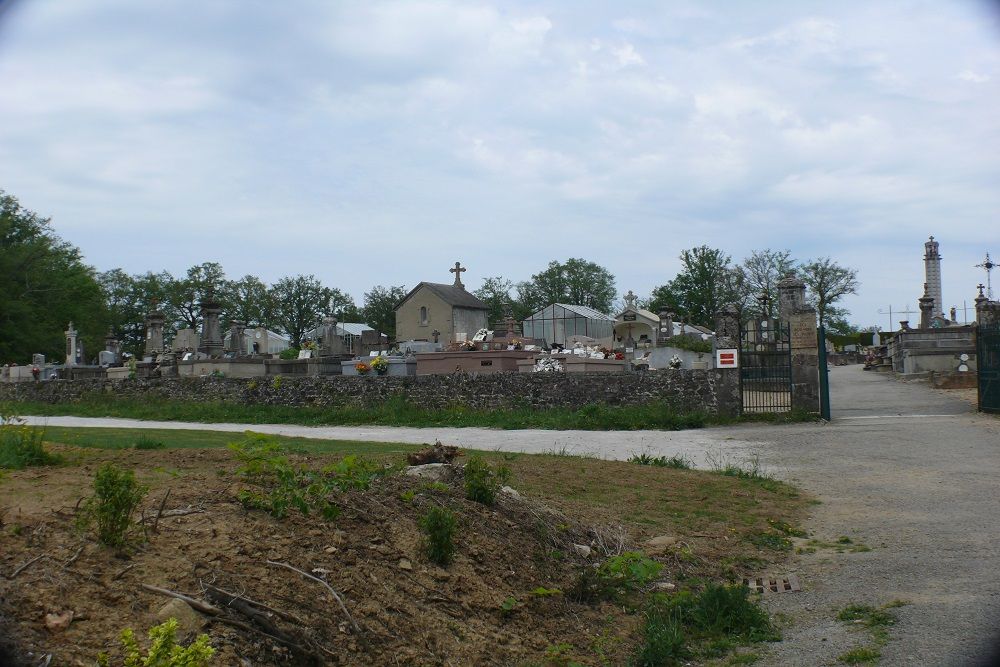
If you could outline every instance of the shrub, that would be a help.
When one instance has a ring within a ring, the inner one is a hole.
[[[209,637],[204,634],[199,635],[189,646],[183,647],[176,642],[177,619],[171,618],[162,624],[151,628],[148,634],[151,644],[148,652],[144,657],[132,629],[123,630],[121,637],[124,651],[123,667],[208,667],[216,651],[209,643]],[[101,667],[110,667],[111,663],[107,654],[100,654],[96,663]]]
[[[298,358],[299,350],[298,348],[291,347],[284,350],[279,353],[279,358],[283,360],[293,360]]]
[[[59,458],[46,452],[43,446],[44,430],[26,425],[22,419],[15,415],[0,412],[0,468],[13,469],[22,469],[29,466],[51,465],[59,462]]]
[[[145,435],[141,435],[136,441],[133,447],[138,450],[149,450],[164,449],[165,445],[163,442],[153,439]]]
[[[87,527],[96,523],[98,541],[108,546],[121,547],[126,544],[131,527],[131,515],[145,496],[148,489],[136,481],[134,475],[131,471],[121,469],[111,463],[105,463],[96,473],[93,484],[95,494],[87,500],[79,519],[81,527]]]
[[[456,515],[448,509],[436,506],[431,508],[421,520],[420,525],[426,537],[425,542],[426,553],[429,559],[438,565],[445,566],[451,562],[455,549],[454,540],[457,524]]]
[[[663,455],[655,457],[646,452],[639,454],[635,454],[628,459],[628,462],[634,463],[640,465],[678,469],[689,469],[692,467],[691,462],[682,455],[674,455],[669,458]]]
[[[586,566],[581,569],[577,580],[570,593],[570,597],[581,602],[591,603],[603,600],[614,599],[648,585],[658,577],[662,569],[663,565],[638,552],[625,552],[620,555],[608,559],[596,568]]]
[[[501,464],[493,468],[481,456],[475,455],[470,457],[464,468],[466,496],[468,499],[488,505],[492,505],[501,487],[509,481],[511,472],[507,466]]]
[[[642,630],[643,642],[638,651],[634,664],[638,667],[656,667],[675,664],[691,654],[685,645],[685,634],[682,622],[682,608],[661,598],[655,598],[645,611]]]
[[[748,641],[773,641],[780,638],[765,612],[749,598],[749,589],[743,585],[725,585],[709,584],[694,600],[689,611],[690,621],[693,626],[708,634],[740,637]]]

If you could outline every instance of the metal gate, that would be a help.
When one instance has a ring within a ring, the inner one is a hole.
[[[1000,414],[1000,322],[977,327],[976,339],[978,386],[978,406],[980,411]]]
[[[790,326],[775,319],[761,319],[748,321],[741,329],[740,362],[740,383],[743,413],[773,413],[790,411],[792,407],[791,392],[791,359]]]

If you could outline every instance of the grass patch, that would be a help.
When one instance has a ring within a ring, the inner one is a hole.
[[[868,647],[859,647],[846,652],[838,656],[838,662],[851,665],[859,665],[876,664],[882,655],[878,650]]]
[[[635,454],[627,460],[631,463],[642,465],[686,470],[692,468],[692,464],[687,458],[682,455],[674,455],[669,458],[663,455],[659,456],[653,456],[646,452],[639,454]]]
[[[811,539],[803,545],[796,549],[796,554],[813,554],[821,549],[830,550],[840,553],[860,553],[869,552],[873,549],[863,543],[857,542],[846,536],[841,536],[835,542],[831,542],[815,539]]]
[[[667,404],[628,406],[585,405],[577,409],[562,408],[538,409],[527,407],[492,410],[476,410],[460,405],[441,408],[427,408],[414,404],[400,396],[392,397],[380,406],[369,408],[354,407],[284,406],[257,403],[243,404],[233,403],[159,400],[154,401],[120,398],[101,393],[86,395],[78,402],[53,404],[38,402],[16,403],[17,412],[39,416],[68,415],[91,417],[119,417],[139,419],[212,423],[224,422],[254,424],[263,423],[312,425],[355,425],[485,427],[505,429],[602,430],[679,430],[750,421],[783,422],[815,419],[809,414],[749,415],[737,419],[713,416],[703,412],[681,412]]]
[[[889,610],[905,605],[904,601],[896,600],[878,608],[868,605],[850,605],[842,610],[837,614],[837,620],[859,627],[863,627],[869,631],[873,639],[880,643],[887,641],[889,628],[896,624],[897,620],[895,614]]]
[[[44,429],[26,425],[18,417],[0,412],[0,469],[10,469],[19,470],[31,466],[52,465],[61,462],[58,457],[47,452],[43,445],[45,433]]]

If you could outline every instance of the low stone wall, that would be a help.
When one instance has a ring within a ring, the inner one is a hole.
[[[507,373],[488,375],[461,374],[414,377],[353,377],[349,376],[239,379],[229,378],[167,378],[161,379],[48,381],[40,383],[16,383],[0,385],[0,401],[75,402],[98,393],[148,401],[169,400],[298,406],[376,406],[395,396],[403,396],[417,405],[428,407],[466,406],[475,409],[578,407],[589,404],[616,405],[637,405],[665,402],[679,410],[694,410],[720,414],[738,414],[739,403],[738,384],[723,382],[723,374],[736,371],[677,370],[626,374]]]

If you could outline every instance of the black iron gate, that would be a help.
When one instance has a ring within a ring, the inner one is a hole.
[[[976,339],[978,386],[978,406],[980,411],[1000,414],[1000,322],[984,326],[978,326],[976,334]]]
[[[740,364],[740,381],[743,413],[770,413],[790,411],[792,407],[791,392],[791,353],[789,325],[774,319],[761,319],[748,321],[741,329]]]

